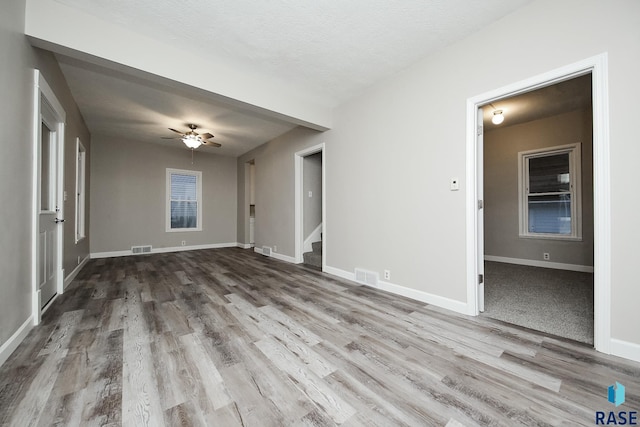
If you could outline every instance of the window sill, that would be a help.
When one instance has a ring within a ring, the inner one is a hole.
[[[186,229],[166,229],[167,234],[168,233],[185,232],[198,232],[202,231],[202,228],[190,228]]]
[[[566,235],[568,236],[549,234],[519,234],[519,237],[525,239],[536,239],[547,240],[570,241],[577,241],[575,242],[583,241],[583,238],[580,236],[572,236]]]

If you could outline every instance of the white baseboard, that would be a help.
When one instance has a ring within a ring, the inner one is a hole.
[[[249,243],[245,244],[241,243],[237,243],[237,247],[244,249],[249,249],[254,246],[253,244]]]
[[[610,348],[611,354],[620,357],[638,362],[640,362],[640,344],[633,343],[625,341],[612,338],[610,341]]]
[[[208,249],[236,247],[240,244],[237,242],[231,242],[229,243],[221,243],[197,245],[159,248],[152,248],[150,254],[159,253],[167,253],[184,251]],[[146,255],[144,254],[134,254],[129,250],[121,250],[123,251],[100,252],[94,252],[90,254],[90,259],[129,256]]]
[[[521,265],[539,267],[554,269],[574,271],[580,272],[593,273],[595,268],[592,266],[577,265],[573,264],[559,263],[541,260],[534,260],[514,258],[504,257],[499,256],[485,255],[484,260],[498,262]]]
[[[272,249],[270,257],[273,258],[283,261],[295,264],[297,263],[294,257],[274,252]],[[259,254],[263,254],[263,252],[262,248],[254,247],[254,252],[255,252]]]
[[[29,332],[33,327],[33,317],[29,315],[29,317],[16,331],[0,348],[0,366],[2,366],[19,345],[25,338]]]
[[[343,270],[328,266],[326,266],[323,271],[323,272],[348,280],[356,282],[355,281],[355,273],[351,273]]]
[[[69,284],[73,281],[78,274],[90,259],[90,255],[87,255],[78,265],[64,280],[64,288],[66,289]]]
[[[412,299],[463,314],[467,314],[467,304],[459,301],[417,290],[388,282],[378,281],[377,286],[373,286],[359,282],[356,283],[382,290],[398,295],[404,296]],[[330,274],[355,282],[355,273],[352,273],[332,267],[327,266],[323,272]]]

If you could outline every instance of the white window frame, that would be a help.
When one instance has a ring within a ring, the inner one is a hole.
[[[86,213],[86,150],[79,137],[76,137],[76,175],[75,198],[75,243],[77,244],[86,237],[86,227],[85,223]]]
[[[582,241],[582,235],[581,164],[581,142],[578,143],[519,152],[518,155],[518,174],[519,220],[519,237],[526,238]],[[571,207],[571,234],[541,233],[530,232],[529,229],[528,189],[529,185],[529,173],[528,160],[537,157],[545,157],[560,154],[569,154],[569,171],[571,179],[570,185]]]
[[[166,232],[179,232],[202,231],[202,217],[202,173],[201,171],[183,170],[179,169],[167,168],[166,171]],[[192,228],[171,228],[171,174],[190,175],[196,177],[197,195],[197,218],[196,220],[197,226]]]

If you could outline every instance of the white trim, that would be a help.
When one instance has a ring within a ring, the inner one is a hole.
[[[546,268],[553,269],[573,271],[579,272],[592,273],[594,272],[594,267],[592,266],[561,263],[539,260],[523,259],[488,255],[484,256],[485,261],[491,261],[512,264]]]
[[[307,156],[321,152],[322,154],[322,233],[323,237],[322,242],[322,271],[325,271],[327,258],[326,245],[327,238],[326,229],[326,152],[325,143],[321,143],[314,146],[299,151],[294,154],[294,179],[295,183],[294,194],[294,239],[295,243],[294,252],[294,262],[299,264],[303,262],[303,250],[304,246],[303,225],[303,209],[302,205],[303,201],[303,159]]]
[[[296,258],[286,255],[278,253],[277,253],[272,250],[270,255],[269,256],[270,258],[274,258],[282,261],[294,264],[300,264],[300,262],[297,262]],[[263,255],[263,251],[262,248],[256,247],[254,247],[254,252]]]
[[[634,343],[613,338],[611,338],[610,343],[610,354],[632,360],[640,363],[640,344]]]
[[[321,222],[310,234],[305,240],[304,238],[303,247],[303,253],[309,252],[313,250],[312,243],[322,240],[322,229],[323,225]]]
[[[571,144],[523,151],[518,152],[518,188],[519,238],[533,238],[563,240],[582,241],[582,217],[581,154],[582,144],[579,142]],[[534,195],[540,195],[540,193],[530,193],[529,188],[530,181],[529,168],[529,159],[534,158],[545,157],[567,153],[569,161],[570,190],[565,193],[570,193],[571,225],[571,234],[538,233],[529,231],[529,196]]]
[[[202,188],[203,184],[202,179],[202,171],[166,168],[166,178],[165,223],[165,231],[169,233],[178,232],[199,232],[203,230],[203,223],[204,219],[203,214],[203,205]],[[197,223],[195,228],[177,228],[173,229],[171,226],[171,174],[182,175],[196,176],[197,208]]]
[[[249,243],[246,244],[238,242],[237,245],[237,247],[244,249],[249,249],[254,246],[253,245]]]
[[[160,253],[167,253],[187,251],[195,250],[237,247],[241,244],[237,242],[231,242],[227,243],[222,243],[208,244],[185,246],[168,247],[158,248],[152,248],[151,252],[135,254],[129,250],[101,252],[94,252],[90,254],[90,259],[130,256],[136,256]]]
[[[44,97],[54,112],[57,125],[56,134],[57,140],[56,144],[57,148],[56,158],[57,166],[57,175],[56,179],[57,193],[55,202],[59,209],[58,216],[64,219],[64,201],[63,197],[64,185],[64,157],[66,112],[49,85],[38,69],[33,69],[34,83],[33,99],[32,148],[32,190],[31,223],[31,278],[32,300],[32,318],[35,325],[39,324],[43,311],[41,305],[41,295],[38,283],[38,242],[39,220],[40,153],[41,109],[41,97]],[[57,227],[56,270],[56,290],[59,295],[64,291],[63,253],[64,245],[64,222]],[[45,309],[53,303],[54,297]]]
[[[337,268],[326,266],[326,273],[351,281],[358,285],[362,285],[386,291],[393,294],[403,296],[415,300],[463,314],[468,314],[467,304],[463,302],[436,295],[388,282],[379,281],[376,287],[368,284],[355,281],[355,274]]]
[[[299,264],[299,262],[297,262],[295,257],[293,257],[286,255],[274,252],[272,251],[270,257],[273,258],[290,263],[295,264]]]
[[[29,317],[14,333],[0,348],[0,366],[2,366],[11,355],[25,338],[33,327],[34,323],[31,315]]]
[[[476,135],[477,124],[476,112],[478,108],[496,100],[522,93],[582,75],[592,73],[593,111],[593,159],[594,181],[594,342],[596,350],[610,354],[611,342],[611,241],[610,186],[608,84],[608,61],[607,52],[598,55],[468,99],[467,104],[467,158],[466,165],[467,187],[466,221],[467,237],[467,297],[469,314],[478,315],[478,302],[477,281],[478,267],[477,246],[477,179],[478,169],[476,165],[477,156]]]
[[[90,259],[90,255],[87,255],[78,265],[64,280],[64,288],[66,289],[69,284],[73,281],[78,274],[87,263]]]
[[[75,162],[75,191],[74,195],[75,211],[75,226],[74,239],[76,244],[78,243],[86,237],[86,225],[85,223],[86,211],[86,148],[82,143],[80,137],[76,137]]]

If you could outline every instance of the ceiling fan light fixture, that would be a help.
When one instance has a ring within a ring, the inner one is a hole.
[[[196,136],[192,135],[188,135],[183,138],[182,139],[183,143],[188,147],[192,149],[195,149],[202,145],[202,142],[200,138]]]
[[[504,120],[503,110],[495,110],[493,113],[492,122],[493,124],[497,125],[501,124]]]

